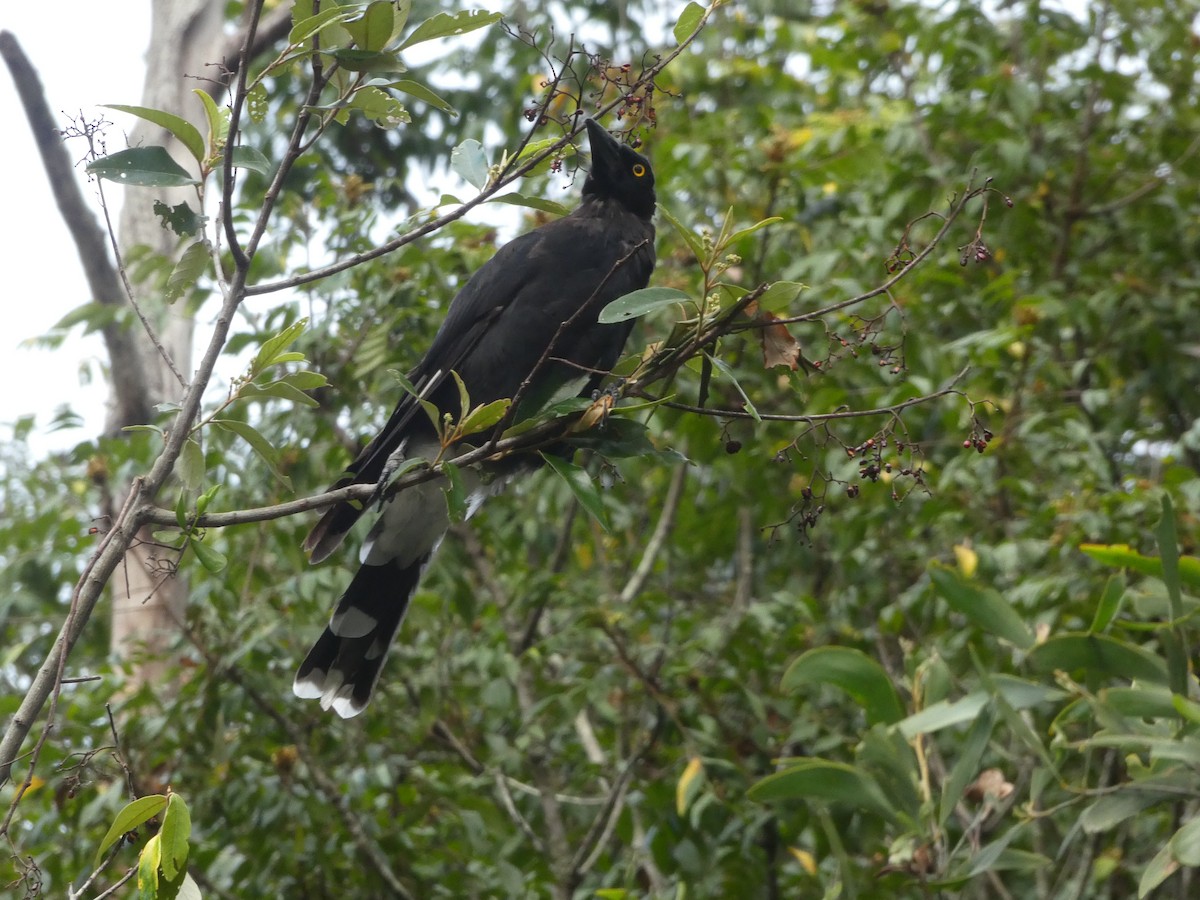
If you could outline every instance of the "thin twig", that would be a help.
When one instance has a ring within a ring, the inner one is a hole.
[[[673,473],[659,519],[636,568],[622,590],[618,598],[618,603],[625,607],[631,603],[641,592],[673,527],[682,497],[687,474],[687,464],[680,464]]]

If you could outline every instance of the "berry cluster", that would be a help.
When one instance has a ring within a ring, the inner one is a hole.
[[[994,436],[993,433],[986,429],[978,430],[973,428],[968,437],[963,441],[962,445],[964,449],[974,449],[979,453],[983,453]]]

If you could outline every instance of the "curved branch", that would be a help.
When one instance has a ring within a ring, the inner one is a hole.
[[[53,194],[61,216],[72,237],[94,302],[109,306],[119,306],[126,297],[119,274],[109,258],[107,237],[86,203],[36,71],[13,34],[0,30],[0,53],[9,69],[19,94]],[[148,422],[153,418],[153,404],[132,333],[114,321],[101,328],[110,363],[114,393],[118,406],[112,421],[117,427]]]

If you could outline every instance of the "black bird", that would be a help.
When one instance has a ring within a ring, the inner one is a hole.
[[[442,411],[457,415],[461,403],[452,370],[462,379],[473,405],[516,396],[527,378],[518,406],[531,413],[551,401],[590,393],[618,359],[632,323],[598,324],[598,312],[612,300],[645,286],[654,267],[654,177],[648,160],[587,120],[592,166],[582,188],[582,203],[570,214],[510,241],[471,277],[451,302],[447,316],[424,357],[408,377],[420,394]],[[361,566],[337,603],[328,626],[298,669],[292,690],[301,698],[317,698],[344,718],[359,714],[367,705],[389,649],[421,576],[449,526],[442,479],[419,484],[388,497],[360,552]],[[403,396],[385,426],[332,487],[386,481],[401,458],[435,459],[441,450],[433,424],[412,395]],[[343,502],[327,511],[304,542],[314,564],[330,556],[364,510]],[[509,479],[502,476],[485,485],[477,475],[463,471],[471,480],[470,512]],[[472,436],[481,446],[491,435]]]

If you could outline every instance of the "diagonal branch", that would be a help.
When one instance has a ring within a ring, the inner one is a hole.
[[[107,238],[84,198],[36,71],[13,34],[0,30],[0,54],[9,68],[20,97],[59,211],[72,237],[94,301],[107,306],[120,306],[126,296],[119,274],[109,259]],[[110,362],[114,392],[118,405],[113,421],[119,425],[148,423],[154,415],[147,382],[141,370],[132,333],[111,320],[101,328]]]

